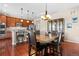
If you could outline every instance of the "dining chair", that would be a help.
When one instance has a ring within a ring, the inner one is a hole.
[[[35,31],[37,35],[40,35],[40,30],[37,30]]]
[[[53,51],[54,55],[58,55],[62,56],[62,44],[61,46],[62,42],[61,40],[62,34],[60,31],[58,34],[58,36],[53,42]]]
[[[62,40],[60,41],[64,42],[64,32],[62,32]]]
[[[38,55],[44,54],[43,53],[44,49],[46,46],[46,45],[39,42],[37,42],[36,35],[36,33],[31,30],[28,34],[28,39],[29,47],[28,45],[29,50],[28,48],[29,52],[28,50],[29,56],[35,55],[33,54]],[[41,53],[40,54],[40,52],[41,52]]]

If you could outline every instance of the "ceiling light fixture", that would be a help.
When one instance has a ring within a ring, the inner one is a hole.
[[[9,4],[3,4],[2,11],[3,14],[6,15],[7,15],[8,5]]]
[[[4,25],[5,25],[5,23],[1,23]]]
[[[22,20],[23,16],[23,8],[21,8],[21,22],[23,22],[23,18]]]
[[[34,23],[33,20],[32,23]]]
[[[32,25],[34,22],[34,17],[33,19],[34,13],[33,11],[32,14]]]
[[[23,22],[23,20],[20,21]]]
[[[46,7],[45,11],[45,15],[41,16],[42,19],[46,20],[50,20],[51,18],[51,16],[46,13],[48,13],[47,10],[47,2],[45,6]]]
[[[27,20],[26,22],[29,23],[31,21]]]
[[[27,18],[29,21],[29,10],[27,10]]]

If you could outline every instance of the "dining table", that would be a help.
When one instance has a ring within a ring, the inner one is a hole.
[[[55,38],[58,38],[56,37],[58,36],[54,35],[48,34],[50,35],[36,35],[37,42],[44,43],[42,44],[49,43],[55,40]]]
[[[49,44],[53,43],[51,42],[56,40],[54,39],[58,37],[55,35],[48,34],[50,35],[36,35],[37,42],[40,42],[42,44],[46,44],[47,46],[45,49],[44,55],[48,55],[48,51],[47,53],[48,49],[47,47],[51,45]],[[50,53],[52,52],[50,51],[49,51]]]

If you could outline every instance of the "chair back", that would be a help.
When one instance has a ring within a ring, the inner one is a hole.
[[[56,31],[52,31],[52,35],[57,35],[57,32]]]
[[[60,32],[56,35],[58,35],[56,39],[55,40],[56,45],[59,46],[61,43],[61,32]]]
[[[59,32],[59,41],[57,42],[61,43],[61,40],[62,34],[63,33]]]
[[[35,31],[37,35],[40,35],[40,30],[37,30]]]
[[[28,33],[28,39],[29,45],[36,45],[36,36],[35,32],[31,31]]]

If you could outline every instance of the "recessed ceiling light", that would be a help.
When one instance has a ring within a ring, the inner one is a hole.
[[[33,20],[32,23],[34,23]]]
[[[5,25],[5,23],[1,23],[4,25]]]
[[[23,20],[20,21],[23,22]]]
[[[28,19],[26,22],[29,23]]]

